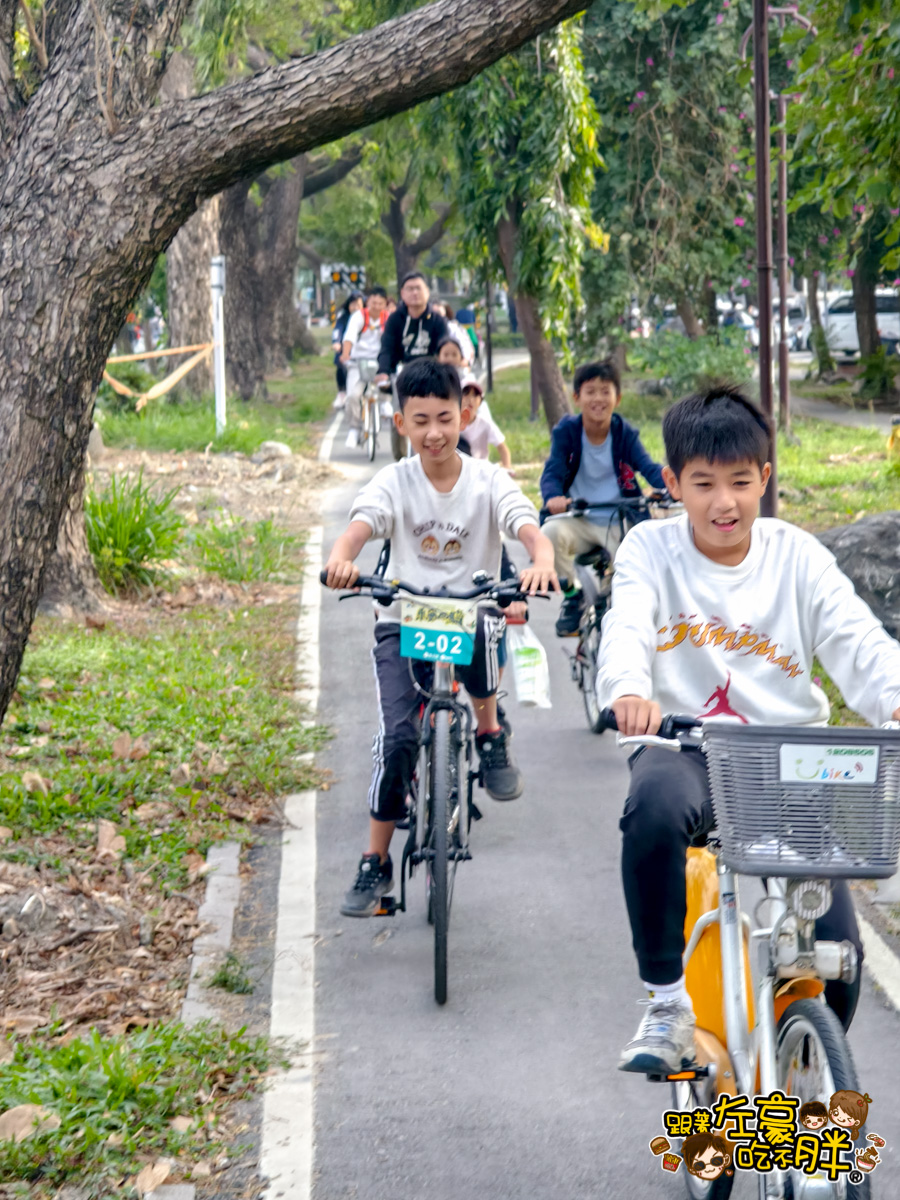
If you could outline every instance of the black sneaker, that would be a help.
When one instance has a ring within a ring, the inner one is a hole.
[[[555,626],[557,637],[576,636],[578,633],[584,606],[584,592],[580,589],[570,595],[565,597]]]
[[[392,890],[392,863],[390,857],[381,865],[378,853],[362,855],[355,883],[346,895],[340,909],[342,915],[356,917],[368,917],[373,915],[378,908],[381,897]]]
[[[476,745],[480,758],[484,787],[492,798],[499,801],[514,800],[520,796],[524,787],[524,780],[510,753],[507,735],[502,729],[497,732],[478,735],[476,739]]]

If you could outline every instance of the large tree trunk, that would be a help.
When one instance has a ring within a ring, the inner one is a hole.
[[[247,210],[254,206],[250,196],[251,180],[243,180],[230,188],[220,196],[220,246],[226,258],[226,286],[224,308],[226,365],[234,388],[245,401],[267,397],[265,352],[260,340],[257,316],[264,306],[263,282],[255,268],[258,232],[257,223]]]
[[[466,82],[491,63],[580,9],[584,0],[441,0],[314,55],[300,58],[191,100],[154,105],[158,83],[190,2],[104,6],[104,36],[98,36],[93,4],[60,0],[47,22],[46,45],[51,68],[26,99],[0,70],[0,508],[0,720],[14,689],[49,559],[66,505],[80,483],[91,423],[93,400],[110,349],[134,299],[149,280],[156,259],[203,201],[240,180]],[[0,61],[12,62],[10,44],[2,44]]]
[[[530,353],[534,374],[548,426],[552,430],[562,417],[572,412],[569,396],[552,345],[543,332],[539,305],[537,299],[518,290],[514,267],[517,252],[518,222],[514,213],[510,213],[498,223],[497,242],[498,252],[515,305],[520,329],[523,334]]]
[[[878,329],[876,307],[876,292],[877,276],[874,264],[877,260],[867,253],[861,253],[858,259],[856,268],[852,278],[852,287],[860,351],[860,356],[867,356],[875,353],[881,344]]]
[[[691,300],[686,294],[682,293],[676,300],[676,311],[684,323],[686,335],[692,340],[696,340],[701,331],[699,322]]]
[[[66,617],[88,612],[103,612],[109,608],[104,590],[97,575],[87,543],[84,514],[84,473],[69,498],[60,525],[55,549],[47,564],[40,603],[40,610],[48,615]]]
[[[811,326],[813,328],[822,328],[822,323],[819,305],[818,288],[818,274],[814,272],[805,277],[807,300]]]

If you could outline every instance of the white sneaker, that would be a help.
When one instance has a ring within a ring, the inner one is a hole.
[[[334,410],[341,410],[345,407],[346,401],[346,393],[337,393],[332,406]]]
[[[635,1036],[625,1047],[620,1058],[618,1069],[648,1074],[668,1074],[677,1072],[695,1059],[694,1034],[696,1022],[694,1012],[677,1000],[663,1001],[645,1000],[646,1010]]]
[[[348,432],[345,444],[347,448],[355,448],[359,446],[359,433],[354,427]]]

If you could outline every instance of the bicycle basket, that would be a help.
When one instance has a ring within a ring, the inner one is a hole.
[[[900,736],[894,731],[864,728],[748,727],[709,721],[703,723],[703,747],[708,765],[712,798],[724,859],[730,868],[746,875],[825,878],[885,878],[895,873],[900,847]]]

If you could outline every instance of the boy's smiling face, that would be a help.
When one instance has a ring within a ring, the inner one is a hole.
[[[581,410],[584,426],[589,435],[604,437],[609,429],[613,412],[620,402],[620,397],[612,381],[593,377],[583,383],[574,398],[577,405]]]
[[[723,565],[737,565],[745,558],[750,546],[752,525],[758,514],[760,500],[765,490],[772,469],[767,462],[761,469],[756,461],[744,460],[732,463],[711,462],[707,459],[695,458],[686,462],[678,477],[668,466],[662,469],[666,485],[672,497],[683,502],[691,523],[695,545],[700,552],[710,559]]]
[[[409,438],[414,454],[419,454],[426,469],[429,464],[439,465],[452,458],[456,453],[461,431],[461,407],[459,402],[453,398],[445,399],[432,395],[424,397],[409,397],[402,412],[395,414],[394,421],[400,434]]]

